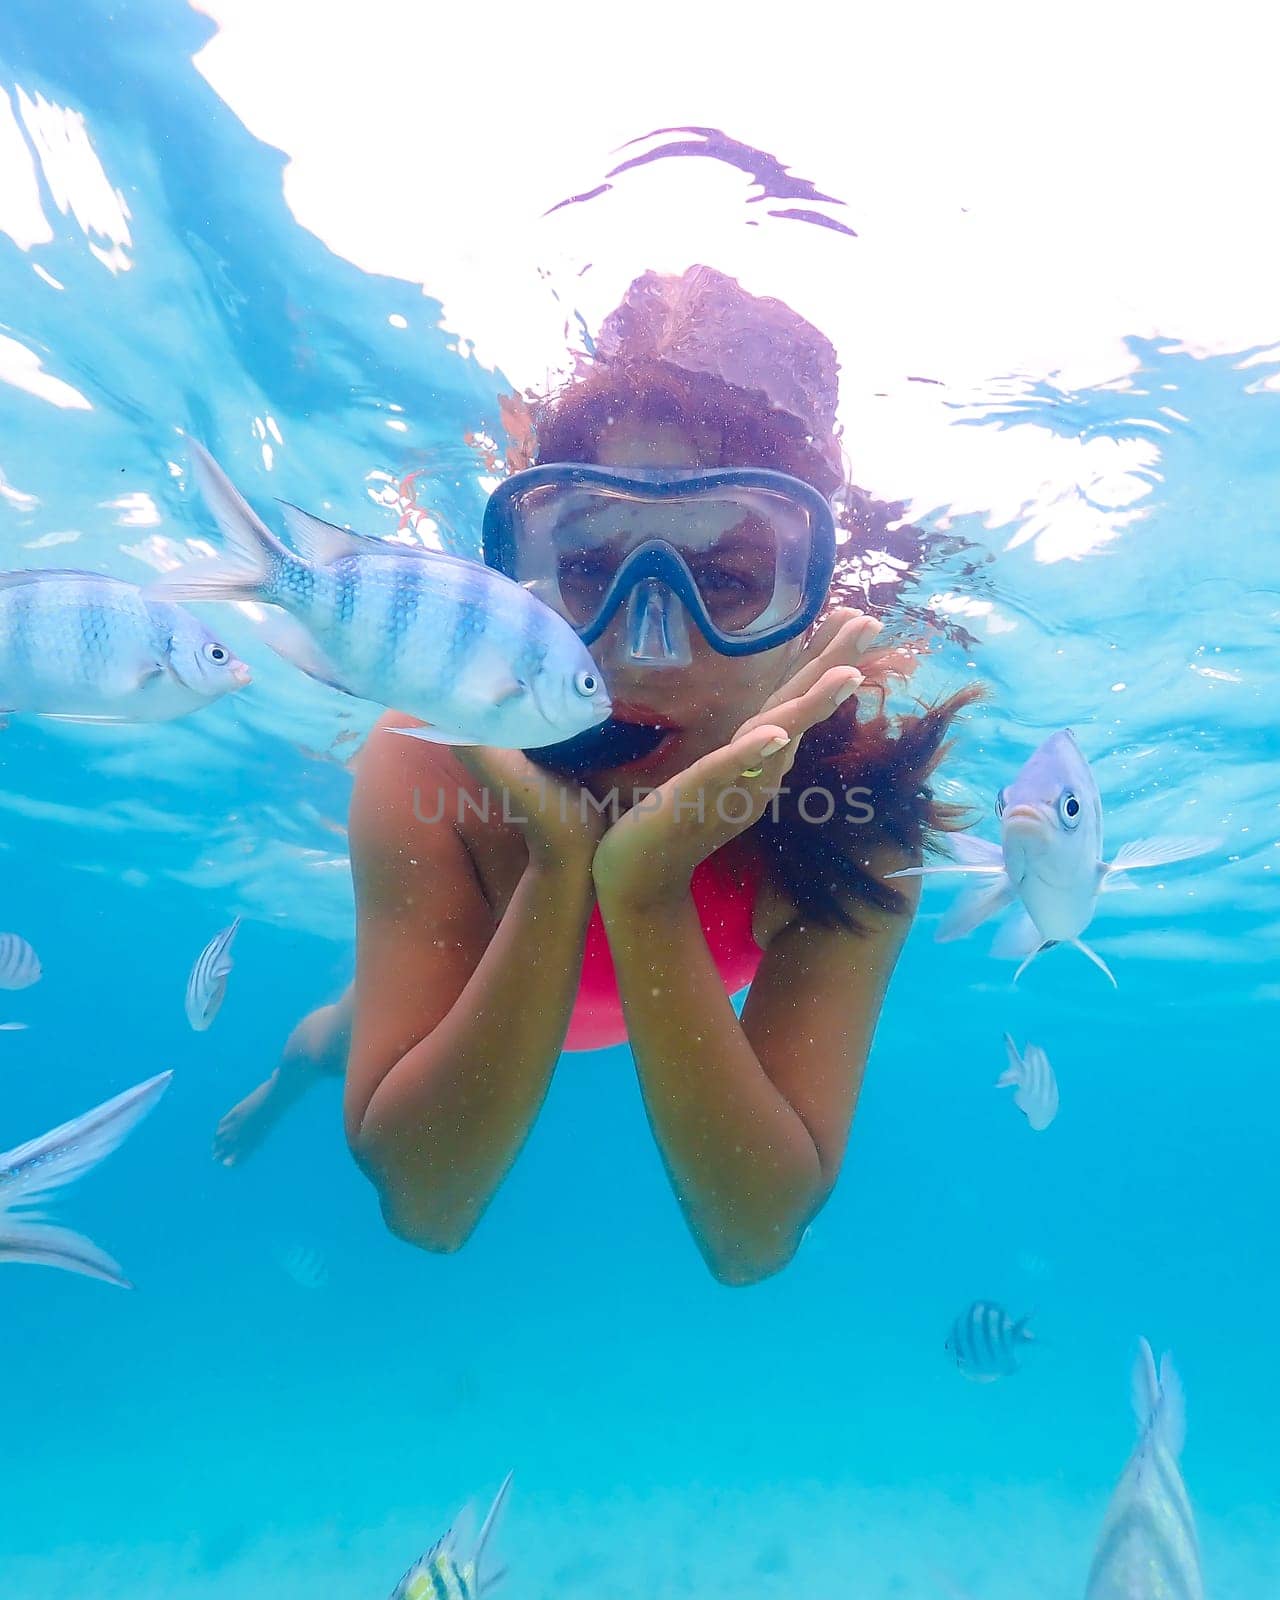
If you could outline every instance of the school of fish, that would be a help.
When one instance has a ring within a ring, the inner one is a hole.
[[[270,532],[204,448],[191,442],[194,478],[225,540],[224,556],[172,570],[146,588],[91,572],[47,570],[0,573],[0,711],[76,723],[149,723],[181,718],[249,685],[251,672],[184,603],[255,601],[276,611],[266,633],[271,648],[309,676],[350,695],[409,713],[423,725],[398,731],[431,742],[529,749],[565,741],[605,722],[612,708],[602,676],[571,626],[523,587],[478,564],[357,535],[286,504],[281,512],[294,549]],[[1102,896],[1134,871],[1189,859],[1212,850],[1218,841],[1202,837],[1135,841],[1104,859],[1102,801],[1092,770],[1069,729],[1046,739],[998,795],[999,844],[966,833],[952,835],[952,862],[904,869],[888,876],[966,875],[985,880],[958,899],[943,919],[937,938],[952,941],[1008,911],[992,953],[1020,960],[1015,983],[1035,957],[1061,943],[1074,946],[1116,984],[1107,964],[1083,939]],[[1204,1600],[1195,1525],[1179,1463],[1184,1431],[1182,1388],[1168,1356],[1159,1365],[1143,1339],[1132,1381],[1139,1439],[1112,1498],[1088,1578],[1084,1600]],[[165,1093],[173,1076],[166,1071],[0,1157],[0,1262],[44,1264],[129,1288],[120,1266],[88,1238],[47,1220],[41,1208],[51,1194],[93,1168],[122,1143]],[[509,1473],[476,1536],[468,1512],[402,1577],[390,1600],[482,1600],[501,1577],[484,1560],[511,1482]],[[978,1300],[954,1319],[945,1347],[961,1374],[981,1384],[1016,1375],[1035,1334],[995,1301]],[[1058,1082],[1043,1048],[1004,1035],[1007,1065],[997,1082],[1036,1133],[1048,1129],[1059,1112]],[[192,1030],[207,1031],[224,1001],[239,916],[205,945],[189,973],[184,1009]],[[0,933],[0,989],[23,990],[42,978],[41,960],[22,935]],[[322,1288],[329,1274],[318,1253],[299,1245],[281,1257],[286,1272],[303,1288]]]

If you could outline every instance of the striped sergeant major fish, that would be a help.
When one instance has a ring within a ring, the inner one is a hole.
[[[448,1532],[408,1571],[394,1590],[390,1600],[479,1600],[491,1592],[504,1575],[503,1569],[487,1571],[483,1562],[486,1548],[493,1535],[505,1503],[512,1476],[508,1472],[478,1533],[473,1535],[473,1515],[470,1505],[461,1512]]]
[[[193,614],[163,596],[152,598],[134,584],[90,572],[50,569],[0,573],[0,710],[33,714],[60,721],[108,724],[158,722],[177,719],[249,684],[248,668]]]
[[[79,1117],[0,1156],[0,1263],[29,1263],[59,1268],[125,1287],[132,1287],[115,1261],[87,1238],[44,1220],[42,1207],[51,1193],[92,1169],[116,1148],[161,1098],[173,1076],[167,1071],[132,1088]]]
[[[1002,1307],[992,1302],[977,1301],[956,1318],[945,1346],[961,1372],[973,1381],[988,1382],[1015,1374],[1019,1369],[1019,1353],[1022,1346],[1035,1340],[1035,1335],[1028,1329],[1029,1315],[1015,1322]]]
[[[26,939],[16,933],[2,933],[0,937],[0,989],[11,990],[25,989],[38,982],[42,975],[41,963],[34,949]]]
[[[1139,1430],[1138,1441],[1113,1494],[1102,1529],[1087,1582],[1085,1600],[1204,1600],[1197,1536],[1189,1497],[1178,1463],[1185,1436],[1185,1408],[1181,1384],[1168,1354],[1163,1355],[1158,1372],[1150,1344],[1141,1338],[1133,1376],[1133,1403]]]
[[[188,979],[185,996],[185,1008],[188,1021],[194,1031],[205,1031],[210,1027],[220,1008],[225,996],[227,980],[233,966],[230,951],[241,920],[238,915],[229,926],[221,931],[204,947],[193,966]]]
[[[993,954],[1023,959],[1015,974],[1015,982],[1035,957],[1061,943],[1073,945],[1103,972],[1114,987],[1116,981],[1103,959],[1080,939],[1094,916],[1099,893],[1129,885],[1125,873],[1187,859],[1213,850],[1220,841],[1202,837],[1138,840],[1122,847],[1110,862],[1103,860],[1103,806],[1095,778],[1071,731],[1062,729],[1044,742],[997,797],[995,809],[1001,825],[1000,845],[969,834],[952,834],[949,841],[958,860],[949,864],[914,867],[887,874],[888,878],[945,874],[973,874],[990,880],[961,897],[943,920],[937,936],[942,942],[963,937],[989,918],[1020,902],[1016,913],[997,938]]]
[[[298,552],[288,549],[260,520],[207,452],[192,441],[194,475],[228,545],[224,558],[183,567],[158,579],[150,591],[170,599],[253,601],[283,609],[265,631],[276,652],[311,676],[343,692],[406,712],[431,726],[394,730],[429,742],[527,749],[561,742],[607,720],[611,706],[599,669],[571,626],[523,586],[479,563],[430,550],[414,550],[338,528],[292,506],[283,506],[284,521]]]
[[[1004,1034],[1004,1041],[1009,1065],[996,1082],[996,1088],[1014,1087],[1014,1105],[1024,1114],[1031,1129],[1041,1131],[1047,1129],[1056,1117],[1059,1107],[1059,1093],[1056,1078],[1044,1050],[1039,1046],[1028,1042],[1024,1054],[1020,1055],[1010,1035]]]

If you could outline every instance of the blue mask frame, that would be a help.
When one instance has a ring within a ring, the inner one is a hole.
[[[828,499],[804,481],[774,470],[750,468],[694,469],[611,468],[581,463],[552,463],[517,472],[500,484],[489,497],[483,518],[482,545],[485,564],[513,579],[519,570],[516,558],[517,522],[512,503],[525,491],[550,485],[610,487],[653,502],[723,487],[767,490],[791,499],[807,511],[811,533],[799,612],[776,626],[747,637],[724,632],[712,621],[688,565],[673,544],[662,538],[649,539],[629,553],[618,569],[593,620],[575,630],[588,646],[601,636],[628,595],[641,584],[656,580],[678,597],[710,646],[724,656],[747,656],[771,649],[803,633],[815,620],[827,596],[835,567],[836,540],[834,516]]]

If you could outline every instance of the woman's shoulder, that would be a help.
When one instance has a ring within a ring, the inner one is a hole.
[[[483,784],[471,773],[451,747],[407,736],[398,730],[421,726],[416,718],[389,710],[376,722],[355,763],[355,781],[350,810],[349,836],[353,865],[363,869],[382,865],[399,873],[405,862],[424,867],[449,861],[469,864],[492,898],[518,873],[523,864],[521,835],[498,816],[499,808],[487,804]]]
[[[379,718],[357,756],[350,819],[350,830],[353,848],[380,844],[397,847],[405,835],[419,826],[423,815],[453,816],[457,811],[457,793],[473,781],[450,748],[407,736],[399,730],[420,726],[414,717],[390,710]]]

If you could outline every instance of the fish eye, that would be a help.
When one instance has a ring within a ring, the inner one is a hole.
[[[591,696],[595,694],[600,686],[599,678],[587,669],[579,671],[574,677],[574,686],[577,692],[584,696]]]
[[[223,646],[217,642],[205,644],[204,653],[207,659],[216,664],[225,664],[229,659],[229,651]]]
[[[1064,791],[1059,801],[1059,814],[1065,826],[1072,828],[1078,826],[1081,814],[1081,805],[1073,791]]]

